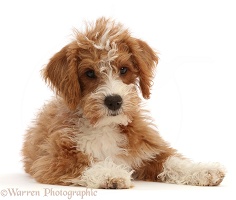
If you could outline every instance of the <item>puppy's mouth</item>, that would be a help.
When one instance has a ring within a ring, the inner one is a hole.
[[[120,115],[121,112],[117,111],[109,111],[107,116],[111,116],[112,117]]]
[[[118,113],[118,111],[109,111],[106,115],[102,117],[97,121],[96,122],[94,125],[94,127],[98,127],[109,126],[116,124],[125,125],[125,126],[132,121],[132,119],[131,117],[126,115],[120,108]]]

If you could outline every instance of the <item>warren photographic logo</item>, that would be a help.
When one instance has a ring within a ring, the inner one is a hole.
[[[48,197],[65,197],[70,200],[74,197],[77,199],[80,198],[80,199],[84,199],[87,197],[95,197],[97,196],[97,192],[96,190],[87,188],[83,190],[65,190],[53,188],[44,188],[40,190],[24,190],[17,188],[4,188],[6,189],[1,189],[0,194],[0,196],[5,197]]]

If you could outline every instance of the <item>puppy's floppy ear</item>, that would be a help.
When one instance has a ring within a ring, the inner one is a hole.
[[[72,47],[72,45],[68,45],[63,48],[51,58],[48,64],[44,70],[43,71],[43,76],[45,80],[49,83],[56,92],[59,95],[63,97],[63,98],[66,102],[69,108],[73,110],[76,109],[77,105],[79,104],[80,96],[80,88],[78,78],[78,63],[76,55],[77,51],[77,49]]]
[[[135,60],[135,64],[139,71],[139,82],[140,88],[142,92],[143,97],[147,99],[150,97],[150,91],[152,84],[152,80],[154,76],[154,71],[156,66],[158,62],[158,57],[157,55],[147,43],[139,39],[132,39],[136,41],[131,45],[131,50]]]

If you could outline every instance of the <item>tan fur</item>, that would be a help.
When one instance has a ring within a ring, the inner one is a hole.
[[[73,184],[82,177],[84,171],[100,160],[79,150],[76,140],[79,140],[82,129],[79,125],[84,121],[92,127],[96,127],[97,122],[104,116],[104,103],[101,101],[103,93],[98,91],[103,87],[107,88],[109,72],[117,81],[117,85],[120,81],[124,84],[124,91],[126,88],[126,84],[130,94],[125,95],[126,101],[122,112],[124,116],[127,116],[128,124],[121,124],[113,127],[119,131],[119,137],[124,138],[124,142],[116,145],[126,153],[120,153],[114,156],[116,164],[125,164],[134,170],[133,178],[142,180],[155,181],[164,181],[158,175],[163,172],[163,165],[167,159],[174,155],[181,158],[181,156],[164,141],[159,135],[147,116],[147,113],[140,108],[141,99],[138,94],[137,88],[131,85],[139,87],[144,98],[149,98],[155,67],[158,61],[156,53],[142,40],[131,37],[127,29],[109,19],[101,18],[94,24],[88,24],[86,30],[83,32],[76,31],[76,39],[69,44],[53,56],[46,67],[43,71],[43,75],[46,80],[54,90],[57,96],[52,101],[45,105],[38,115],[33,124],[27,131],[23,148],[23,158],[25,170],[28,173],[39,182],[52,184],[69,185]],[[115,176],[114,180],[119,180],[121,187],[117,186],[117,181],[102,182],[98,187],[103,188],[124,188],[128,187],[123,179]],[[97,77],[92,79],[85,75],[88,70],[93,70]],[[119,71],[124,66],[128,68],[127,73],[119,75]],[[219,185],[223,177],[215,185]]]

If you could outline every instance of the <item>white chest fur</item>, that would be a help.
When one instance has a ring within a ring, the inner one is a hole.
[[[113,124],[101,127],[92,127],[87,120],[83,119],[82,118],[79,122],[79,133],[76,137],[77,147],[78,150],[83,152],[88,155],[101,161],[106,159],[107,158],[112,158],[114,162],[121,162],[117,159],[117,155],[126,153],[126,149],[122,148],[127,142],[127,140],[126,136],[121,133],[118,126]]]

